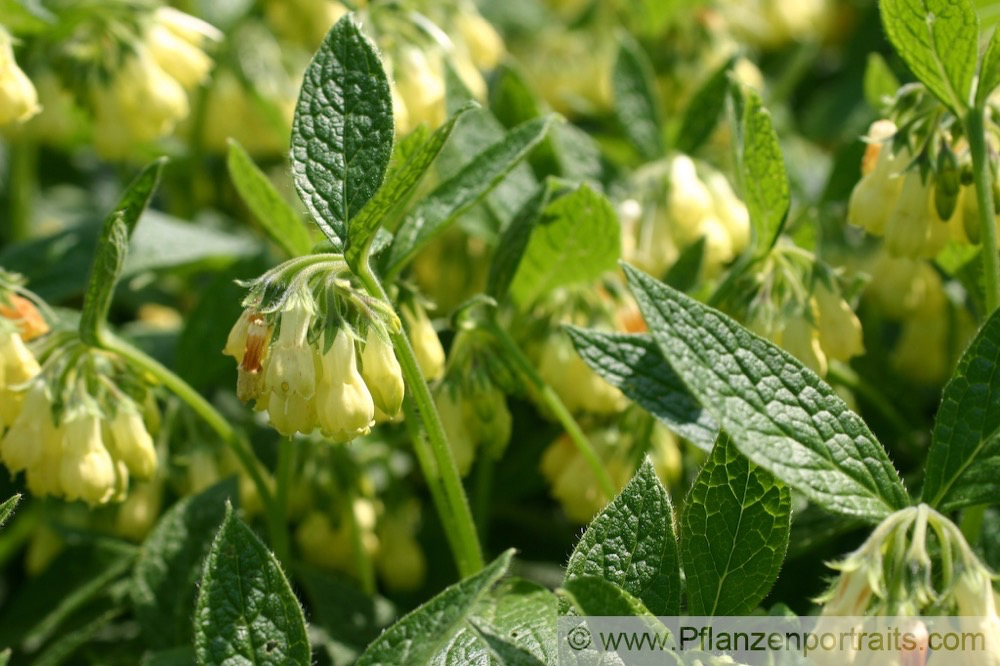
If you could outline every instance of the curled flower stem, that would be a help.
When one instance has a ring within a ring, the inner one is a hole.
[[[484,319],[482,325],[496,340],[504,351],[508,360],[512,362],[528,382],[535,388],[542,400],[552,412],[592,471],[608,501],[612,500],[617,495],[617,490],[591,443],[559,396],[545,381],[507,332],[490,319]]]
[[[981,231],[986,309],[983,319],[990,316],[1000,305],[1000,254],[998,254],[998,239],[995,219],[991,168],[987,155],[984,121],[984,110],[980,108],[971,108],[965,118],[965,128],[973,164],[973,173],[979,212],[979,220]]]
[[[469,504],[450,448],[428,386],[419,368],[414,351],[404,330],[389,333],[403,373],[410,398],[414,403],[427,435],[427,442],[421,437],[414,438],[413,443],[422,470],[429,483],[440,483],[442,492],[432,494],[455,557],[460,576],[464,578],[480,571],[484,565],[481,548]],[[362,264],[357,276],[369,294],[387,303],[389,298],[367,264]]]

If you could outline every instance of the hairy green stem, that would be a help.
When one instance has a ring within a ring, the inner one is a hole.
[[[548,385],[509,334],[490,318],[482,324],[493,336],[501,346],[508,360],[512,362],[523,376],[535,389],[546,406],[550,409],[590,468],[609,502],[616,496],[617,490],[591,443],[557,393]]]
[[[405,331],[401,330],[390,336],[403,372],[404,380],[427,434],[430,451],[416,453],[426,478],[439,480],[442,487],[442,497],[434,497],[437,503],[444,499],[447,506],[437,505],[445,531],[455,531],[449,538],[460,576],[464,578],[479,572],[484,567],[483,556],[469,504],[445,433],[428,386],[420,370],[415,354]],[[380,282],[376,279],[367,263],[363,263],[357,276],[371,295],[389,303],[389,299]],[[428,446],[428,442],[416,437],[413,442],[415,449]],[[428,464],[431,460],[435,463],[432,469]]]
[[[984,119],[984,110],[980,108],[971,108],[965,118],[965,128],[973,164],[973,174],[979,212],[980,233],[983,250],[983,270],[984,274],[986,311],[983,318],[988,318],[1000,305],[1000,258],[993,200],[993,178],[991,166],[987,154]]]

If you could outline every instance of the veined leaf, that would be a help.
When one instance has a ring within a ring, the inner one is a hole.
[[[575,605],[584,615],[595,616],[653,616],[652,612],[638,599],[619,586],[600,576],[586,575],[564,582],[563,588],[570,596]]]
[[[639,44],[627,34],[621,42],[614,67],[612,81],[614,96],[614,112],[625,135],[645,160],[651,160],[663,155],[663,144],[661,132],[661,117],[656,98],[656,89],[652,65]]]
[[[678,151],[692,155],[711,135],[718,123],[724,109],[726,96],[730,86],[729,75],[733,62],[732,58],[715,71],[695,94],[687,106],[679,126],[674,136],[673,143]]]
[[[551,198],[553,187],[550,179],[527,201],[513,218],[501,235],[492,259],[488,276],[486,293],[500,302],[506,298],[532,234]]]
[[[874,522],[910,504],[906,490],[883,448],[859,416],[852,412],[834,390],[791,355],[739,325],[729,317],[670,288],[626,264],[628,281],[652,334],[668,362],[696,398],[732,438],[738,449],[748,458],[828,510]]]
[[[790,191],[784,161],[770,114],[763,106],[759,93],[748,87],[744,92],[744,106],[742,120],[742,144],[741,165],[743,193],[755,233],[756,255],[763,256],[773,247],[784,225],[790,203]]]
[[[1000,84],[1000,30],[994,29],[988,46],[981,62],[976,93],[976,105],[980,108],[984,107],[989,96]]]
[[[481,604],[472,625],[494,652],[505,652],[510,657],[525,663],[532,663],[531,659],[542,664],[556,663],[557,657],[557,630],[556,626],[558,599],[552,592],[536,583],[520,579],[504,580]],[[500,646],[494,638],[502,640],[505,645]]]

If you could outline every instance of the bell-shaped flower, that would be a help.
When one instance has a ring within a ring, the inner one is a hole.
[[[13,424],[0,441],[0,459],[12,473],[17,473],[38,463],[42,456],[45,438],[54,427],[52,423],[51,400],[47,386],[42,380],[35,380],[26,392],[23,406]]]
[[[213,61],[202,49],[203,42],[207,39],[221,40],[222,34],[211,25],[195,17],[169,7],[160,7],[154,11],[153,23],[145,35],[145,40],[151,54],[159,66],[185,89],[192,90],[205,79],[212,67]]]
[[[403,319],[409,334],[412,346],[419,366],[425,378],[429,381],[438,379],[443,375],[445,366],[445,353],[432,323],[421,305],[415,302],[402,305],[402,311]]]
[[[27,120],[40,111],[37,92],[31,81],[15,61],[10,34],[0,26],[0,126],[15,122],[19,123]]]
[[[65,443],[60,468],[59,477],[64,496],[69,500],[82,500],[91,505],[104,504],[111,500],[115,494],[118,473],[113,460],[102,440],[101,427],[101,420],[97,415],[84,410],[80,410],[68,416],[65,422]]]
[[[310,324],[314,315],[314,308],[304,295],[292,294],[288,299],[280,320],[280,332],[278,338],[272,345],[264,377],[264,390],[269,391],[278,396],[283,397],[295,394],[307,400],[314,396],[316,387],[316,377],[312,349],[306,344]]]
[[[344,442],[368,433],[374,423],[375,405],[371,394],[358,370],[354,343],[349,333],[342,329],[337,332],[330,349],[322,356],[322,379],[319,385],[317,399],[317,418],[324,435],[336,442]]]
[[[361,373],[377,408],[390,418],[396,415],[400,410],[404,394],[404,382],[400,366],[391,343],[382,338],[374,328],[370,328],[368,333],[364,350],[361,357]]]
[[[0,425],[10,427],[20,412],[23,395],[22,387],[29,380],[39,373],[40,367],[34,356],[24,343],[20,335],[4,325],[0,325]]]
[[[868,136],[870,142],[866,151],[863,171],[870,169],[855,186],[849,198],[847,219],[850,224],[863,228],[870,234],[879,236],[884,234],[889,220],[896,206],[903,184],[900,174],[909,159],[909,152],[903,149],[899,154],[893,155],[890,139],[896,132],[896,125],[890,121],[878,121],[870,128]]]
[[[590,368],[577,353],[568,337],[559,331],[549,336],[542,347],[538,369],[540,375],[557,394],[567,408],[572,412],[587,412],[597,414],[613,414],[621,411],[627,406],[627,401],[621,391],[607,382]]]
[[[725,176],[719,171],[711,170],[704,176],[704,182],[712,197],[715,215],[722,223],[728,233],[731,250],[734,255],[742,251],[750,241],[750,219],[747,207],[735,194]]]
[[[892,256],[919,257],[929,236],[933,219],[931,208],[931,191],[920,175],[919,170],[913,170],[904,175],[902,188],[897,204],[888,222],[886,230],[886,249]]]
[[[835,293],[826,285],[820,282],[814,291],[815,302],[818,315],[818,328],[820,345],[828,358],[844,361],[864,353],[863,337],[860,320],[844,299],[839,294]]]
[[[669,189],[667,200],[669,214],[674,223],[675,233],[681,244],[687,244],[698,237],[702,219],[713,213],[713,199],[710,191],[698,176],[694,161],[687,155],[680,154],[672,158],[668,166]]]
[[[389,515],[380,524],[378,533],[379,539],[379,550],[374,564],[380,579],[388,589],[399,592],[413,591],[423,584],[426,574],[426,558],[414,535],[414,526],[405,516]]]
[[[131,405],[121,404],[109,424],[111,439],[116,457],[122,460],[132,474],[139,478],[146,479],[151,478],[157,468],[157,456],[154,444],[141,414]]]

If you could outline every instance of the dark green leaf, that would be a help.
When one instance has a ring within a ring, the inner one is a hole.
[[[776,242],[785,222],[790,203],[790,192],[784,161],[770,114],[763,106],[759,94],[748,87],[744,92],[745,105],[742,120],[742,155],[741,170],[744,195],[755,234],[756,252],[759,257],[765,255]]]
[[[103,223],[88,281],[80,321],[80,337],[88,344],[99,347],[101,331],[106,321],[115,287],[121,274],[128,248],[129,238],[156,188],[165,159],[161,158],[144,168],[128,187],[119,203]]]
[[[620,255],[620,229],[617,215],[608,198],[585,185],[555,200],[546,207],[538,224],[533,230],[510,287],[511,294],[522,306],[528,306],[541,296],[558,287],[594,280],[606,271],[613,270]]]
[[[499,184],[508,173],[523,160],[545,136],[553,118],[548,116],[530,121],[508,132],[505,137],[479,154],[463,169],[441,184],[415,207],[400,226],[390,250],[386,274],[391,275],[396,273],[425,245],[459,216]]]
[[[670,288],[626,264],[628,281],[652,334],[666,358],[688,388],[733,439],[738,449],[748,458],[828,510],[874,522],[910,504],[906,490],[884,449],[858,415],[851,411],[833,389],[784,350],[755,335],[725,315]]]
[[[689,614],[700,616],[748,615],[764,598],[776,579],[788,545],[790,526],[790,492],[783,483],[744,457],[723,434],[693,483],[680,523],[682,549]]]
[[[510,128],[542,115],[538,101],[522,71],[512,63],[504,62],[495,71],[489,93],[490,108],[494,115],[505,127]]]
[[[527,201],[502,233],[493,256],[488,277],[486,293],[498,301],[503,301],[507,296],[509,289],[534,230],[550,200],[552,193],[551,182],[547,182],[543,187],[539,188],[535,195]]]
[[[898,80],[881,55],[876,52],[868,54],[863,83],[864,95],[867,102],[873,109],[880,110],[885,104],[887,99],[893,99],[900,85]]]
[[[625,135],[645,160],[651,160],[663,155],[660,112],[656,98],[656,85],[652,66],[646,54],[635,40],[625,35],[621,42],[614,67],[612,82],[614,95],[614,110],[617,120]]]
[[[729,75],[733,60],[729,60],[708,79],[695,94],[686,108],[680,125],[675,134],[673,143],[678,151],[687,154],[694,154],[711,135],[717,125],[725,107],[725,101],[730,84]]]
[[[245,203],[271,239],[285,250],[287,254],[294,257],[309,253],[313,244],[307,229],[297,213],[281,196],[266,175],[260,170],[246,151],[235,139],[229,139],[229,149],[227,159],[227,168],[234,185]]]
[[[489,625],[473,620],[472,624],[476,633],[489,648],[491,656],[503,666],[544,666],[547,664],[530,652],[519,646],[506,636],[502,635]]]
[[[679,561],[673,527],[672,508],[667,494],[649,460],[645,460],[633,478],[617,497],[594,519],[578,543],[567,565],[564,585],[568,586],[575,578],[598,575],[638,598],[656,615],[675,615],[679,613],[681,587]]]
[[[996,371],[1000,361],[1000,312],[994,312],[984,324],[961,358],[951,379],[945,387],[937,415],[927,460],[923,500],[939,510],[948,511],[974,504],[995,503],[1000,495],[1000,374]]]
[[[115,606],[96,613],[92,613],[83,624],[68,631],[63,630],[51,641],[47,643],[45,647],[32,662],[32,666],[58,666],[65,663],[71,663],[70,658],[84,645],[91,641],[98,632],[105,628],[114,620],[124,613],[124,609],[120,606]]]
[[[592,616],[652,616],[651,611],[645,607],[641,600],[633,596],[619,586],[603,577],[590,575],[585,575],[566,581],[563,586],[564,590],[571,596],[571,600],[583,615]]]
[[[147,538],[134,568],[131,595],[136,616],[142,626],[148,643],[153,647],[166,648],[190,642],[192,635],[191,618],[203,563],[212,544],[212,537],[225,517],[226,501],[237,499],[238,487],[235,478],[229,478],[196,495],[185,497],[172,506],[161,518]]]
[[[382,184],[392,153],[394,131],[392,102],[387,78],[376,50],[350,15],[346,15],[332,27],[306,70],[293,122],[291,141],[291,161],[296,189],[316,222],[335,247],[340,248],[346,242],[348,223],[377,191]]]
[[[195,661],[194,651],[192,646],[185,645],[166,650],[150,653],[143,659],[142,666],[188,666]]]
[[[410,155],[402,165],[391,173],[388,179],[351,222],[348,231],[348,239],[345,256],[350,265],[355,266],[366,257],[372,243],[387,214],[408,197],[419,183],[451,135],[457,121],[468,111],[476,107],[473,103],[460,108],[445,124],[440,127]]]
[[[673,288],[683,292],[688,292],[695,287],[698,283],[705,254],[706,242],[706,237],[702,236],[686,247],[664,277],[664,281]]]
[[[708,452],[715,443],[719,430],[717,422],[691,395],[686,387],[664,358],[652,336],[645,334],[612,333],[571,327],[566,328],[578,352],[587,364],[607,381],[621,390],[625,395],[648,411],[670,429]]]
[[[512,558],[512,551],[507,551],[479,573],[451,586],[404,617],[380,636],[359,659],[356,666],[407,666],[415,664],[429,664],[439,659],[439,663],[462,664],[462,660],[447,660],[444,651],[454,650],[454,655],[462,655],[461,647],[485,654],[485,647],[468,626],[469,619],[476,605],[505,572]],[[472,663],[472,658],[463,663]]]
[[[979,73],[976,96],[976,106],[980,108],[984,107],[989,96],[1000,84],[1000,30],[994,29],[988,46],[982,60]]]
[[[291,665],[308,666],[311,662],[311,652],[303,612],[277,560],[252,530],[233,515],[231,506],[227,504],[226,516],[213,543],[207,559],[195,609],[194,634],[195,653],[198,664],[206,666],[241,663],[278,666]]]
[[[6,521],[10,518],[21,499],[21,494],[16,494],[0,504],[0,527],[2,527]]]
[[[883,25],[890,41],[903,60],[920,81],[945,104],[958,114],[968,107],[972,82],[976,72],[978,49],[978,19],[975,9],[969,0],[882,0],[879,4]]]

